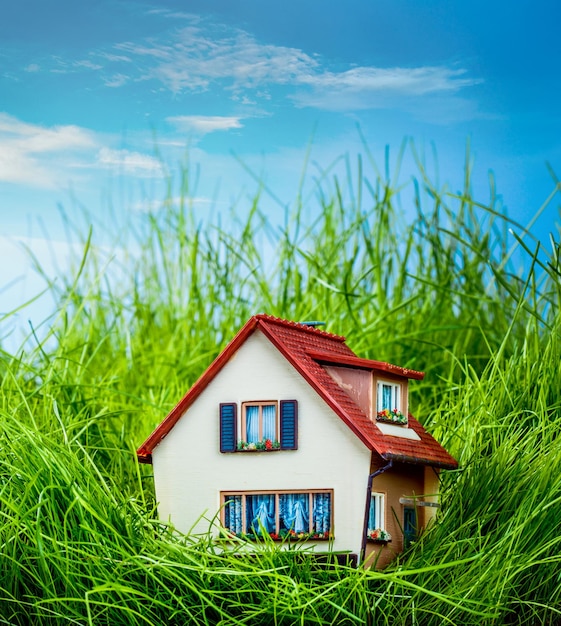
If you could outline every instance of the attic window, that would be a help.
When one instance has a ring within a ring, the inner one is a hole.
[[[391,411],[395,409],[399,411],[401,410],[401,401],[400,384],[386,381],[379,381],[377,391],[377,411],[379,412],[385,409]]]
[[[407,415],[402,412],[402,401],[401,384],[391,381],[386,381],[382,380],[377,382],[377,394],[376,417],[377,421],[386,422],[401,425],[407,424]]]

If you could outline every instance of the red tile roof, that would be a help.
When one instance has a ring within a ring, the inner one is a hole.
[[[312,327],[266,315],[255,315],[247,322],[199,379],[137,451],[140,462],[150,462],[153,449],[169,432],[183,414],[244,342],[258,328],[369,449],[376,452],[384,459],[421,464],[450,469],[457,468],[457,462],[423,427],[416,419],[409,415],[409,426],[420,436],[420,441],[385,435],[325,370],[321,363],[336,364],[386,372],[407,378],[422,379],[423,373],[381,362],[358,358],[345,343],[345,338]]]

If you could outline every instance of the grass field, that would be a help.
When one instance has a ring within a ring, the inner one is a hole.
[[[455,196],[434,188],[421,167],[409,190],[407,212],[402,214],[395,182],[375,173],[369,182],[359,166],[357,179],[319,181],[316,194],[323,211],[311,218],[299,194],[278,228],[262,212],[257,194],[246,218],[228,227],[198,222],[187,192],[179,205],[163,198],[161,207],[128,233],[130,251],[107,265],[94,236],[84,238],[83,255],[72,274],[51,285],[59,306],[46,337],[31,340],[14,354],[0,352],[0,623],[9,624],[408,624],[560,624],[561,620],[561,428],[561,272],[558,237],[542,248],[494,206],[472,198],[468,172],[464,190]],[[292,319],[327,319],[329,331],[344,334],[357,354],[426,371],[425,380],[413,387],[412,411],[461,463],[459,471],[445,473],[439,522],[390,568],[380,573],[338,566],[318,568],[306,553],[282,552],[273,543],[261,545],[251,560],[218,550],[209,536],[180,536],[157,521],[149,466],[138,467],[134,451],[249,316],[260,311]]]

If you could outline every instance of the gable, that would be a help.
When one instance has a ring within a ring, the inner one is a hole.
[[[306,459],[309,463],[308,471],[319,466],[315,455],[323,456],[326,450],[337,450],[342,454],[341,463],[349,466],[349,456],[355,458],[362,457],[362,462],[367,469],[370,453],[345,426],[336,414],[327,407],[321,398],[257,329],[244,343],[186,410],[167,437],[163,438],[153,450],[153,462],[160,467],[174,458],[172,466],[196,468],[202,472],[211,466],[223,476],[238,467],[249,468],[256,464],[260,468],[295,466],[297,457],[299,464],[305,463],[298,475],[305,475]],[[239,447],[246,438],[242,417],[245,406],[253,407],[261,404],[275,406],[285,419],[279,420],[277,433],[282,445],[274,449]],[[170,465],[168,473],[174,473]]]

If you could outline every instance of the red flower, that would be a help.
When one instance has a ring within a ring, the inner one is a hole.
[[[272,450],[273,446],[271,439],[266,439],[265,444],[265,449],[268,450]]]

